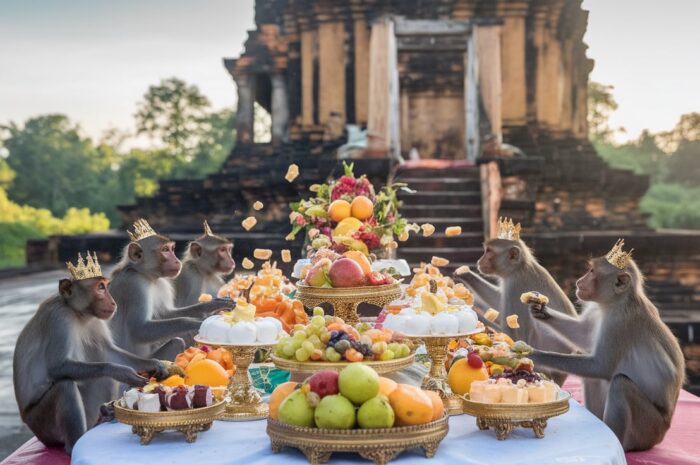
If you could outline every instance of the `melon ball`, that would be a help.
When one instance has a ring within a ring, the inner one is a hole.
[[[272,322],[262,319],[255,322],[256,332],[256,341],[264,343],[273,343],[276,341],[278,332],[277,326]]]
[[[442,312],[444,313],[439,313],[431,318],[430,331],[431,334],[441,335],[454,334],[458,333],[459,321],[455,316],[451,314]]]
[[[455,312],[454,315],[457,319],[459,323],[459,332],[462,333],[471,331],[475,329],[478,321],[477,315],[475,311],[469,307],[464,308],[466,309]]]
[[[252,322],[242,321],[244,322],[239,322],[231,326],[228,331],[228,337],[227,342],[233,344],[251,344],[256,342],[257,335],[256,326]]]

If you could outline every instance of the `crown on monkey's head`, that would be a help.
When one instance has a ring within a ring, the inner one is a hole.
[[[133,228],[134,232],[128,231],[127,232],[131,241],[135,242],[148,237],[157,235],[157,234],[148,223],[145,219],[141,218],[133,223]]]
[[[503,218],[499,217],[498,224],[498,232],[497,239],[501,239],[510,240],[516,241],[520,239],[521,223],[514,224],[512,218]]]
[[[629,252],[625,252],[621,249],[624,247],[624,239],[619,239],[616,243],[612,248],[606,255],[606,260],[612,265],[619,269],[624,269],[627,265],[628,261],[631,256],[634,249],[630,249]]]
[[[96,254],[90,255],[88,250],[86,260],[83,259],[79,252],[78,255],[77,265],[74,265],[70,262],[65,262],[73,279],[74,280],[83,280],[98,277],[102,277],[102,272]]]
[[[207,220],[204,220],[203,225],[203,233],[202,237],[212,237],[220,240],[226,242],[230,242],[229,240],[223,237],[213,233],[213,232],[208,224]]]

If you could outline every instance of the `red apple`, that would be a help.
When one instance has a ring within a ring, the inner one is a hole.
[[[357,262],[349,258],[340,258],[332,264],[328,273],[331,283],[335,287],[351,287],[360,286],[365,283],[365,276],[363,270]]]
[[[339,393],[338,380],[339,374],[334,370],[322,370],[313,374],[308,380],[310,391],[315,393],[322,398],[328,395],[334,395]]]

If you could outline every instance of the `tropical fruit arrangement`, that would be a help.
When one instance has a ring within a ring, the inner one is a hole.
[[[370,367],[361,363],[352,363],[339,372],[334,370],[322,370],[315,373],[303,383],[288,382],[277,387],[270,397],[269,417],[284,424],[302,427],[331,429],[376,428],[390,428],[396,426],[407,426],[425,424],[439,419],[445,416],[443,402],[437,393],[406,384],[399,384],[387,378],[381,377]]]
[[[388,272],[373,271],[371,259],[362,252],[355,250],[347,251],[341,254],[325,246],[311,252],[310,256],[311,262],[302,269],[300,275],[303,284],[308,286],[333,288],[383,285],[396,283],[396,279]]]
[[[314,197],[290,204],[292,229],[286,239],[292,240],[301,231],[305,232],[310,249],[318,250],[322,247],[329,247],[339,253],[351,250],[359,251],[365,255],[378,252],[386,248],[396,248],[395,238],[407,238],[409,231],[419,231],[419,226],[410,223],[398,213],[399,203],[396,190],[408,188],[405,184],[394,184],[383,187],[377,192],[365,175],[356,177],[353,172],[353,165],[344,163],[344,175],[337,179],[324,184],[318,184],[311,186]]]
[[[133,388],[125,392],[122,398],[118,401],[120,406],[125,408],[147,412],[158,412],[190,409],[208,407],[216,400],[214,392],[211,387],[199,384],[191,386],[181,385],[172,387],[161,383],[152,382],[141,388]]]
[[[411,342],[396,336],[392,330],[371,328],[367,323],[360,323],[354,326],[344,322],[342,318],[326,315],[321,307],[315,307],[313,311],[313,317],[308,325],[296,325],[292,330],[291,335],[281,337],[274,349],[274,354],[279,357],[300,362],[317,361],[339,362],[344,361],[352,362],[367,361],[386,361],[406,357],[410,355],[412,348]]]

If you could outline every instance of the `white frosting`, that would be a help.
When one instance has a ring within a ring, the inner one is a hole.
[[[253,322],[243,321],[235,323],[228,321],[221,315],[214,315],[204,320],[199,331],[199,337],[205,341],[209,341],[213,343],[243,344],[264,343],[274,343],[277,339],[279,334],[283,333],[281,321],[271,317],[258,318]]]
[[[439,313],[431,318],[430,329],[430,334],[442,335],[455,334],[459,327],[459,321],[454,315],[442,312],[444,313]]]
[[[385,327],[394,331],[408,335],[448,335],[468,333],[477,329],[478,319],[476,313],[470,306],[463,305],[456,309],[449,309],[453,311],[440,312],[433,316],[425,312],[417,312],[412,308],[403,309],[398,315],[388,314],[383,324]]]

